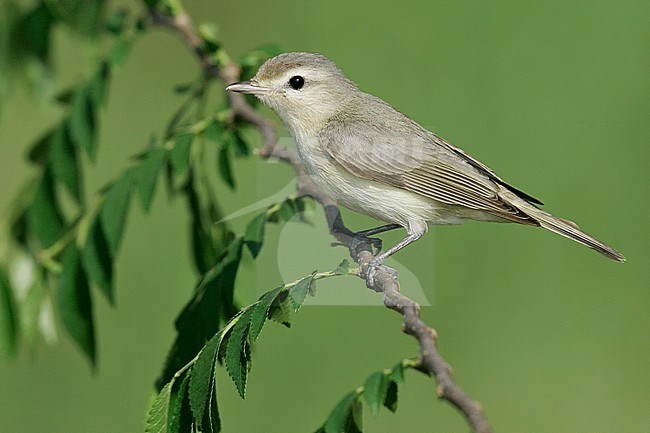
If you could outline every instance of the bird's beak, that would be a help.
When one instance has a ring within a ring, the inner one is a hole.
[[[269,93],[270,89],[263,87],[259,86],[257,82],[253,80],[244,81],[233,83],[227,86],[225,90],[230,91],[241,93],[252,94],[260,94]]]

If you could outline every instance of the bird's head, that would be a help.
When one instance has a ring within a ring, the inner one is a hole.
[[[297,52],[281,54],[266,61],[251,80],[230,84],[226,90],[254,95],[278,114],[289,127],[304,129],[312,126],[317,128],[338,111],[344,102],[358,91],[356,87],[330,59],[318,54]]]

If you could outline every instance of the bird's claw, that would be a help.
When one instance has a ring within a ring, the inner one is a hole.
[[[364,243],[369,243],[376,250],[372,252],[375,255],[379,254],[383,246],[383,241],[379,238],[369,237],[361,235],[356,234],[351,238],[350,245],[350,249],[355,250],[359,244]]]
[[[372,246],[376,247],[376,252],[373,253],[378,255],[381,251],[383,246],[383,240],[379,238],[367,237],[366,240],[370,242]]]
[[[375,281],[375,275],[378,269],[381,268],[389,273],[393,278],[397,278],[397,271],[394,269],[384,265],[382,263],[378,262],[371,261],[367,266],[366,277],[366,281],[369,288],[374,289]]]

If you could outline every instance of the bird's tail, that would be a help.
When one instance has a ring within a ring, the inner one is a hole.
[[[544,228],[580,243],[602,254],[612,260],[619,262],[625,262],[625,258],[622,254],[579,229],[575,223],[561,218],[556,217],[533,206],[526,206],[525,212],[533,218]]]

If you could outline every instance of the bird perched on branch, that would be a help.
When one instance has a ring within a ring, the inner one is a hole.
[[[267,60],[251,80],[230,84],[226,90],[255,95],[280,117],[297,145],[297,152],[304,169],[317,187],[338,204],[391,224],[357,234],[367,236],[399,227],[406,228],[407,236],[395,246],[376,256],[370,266],[372,271],[388,257],[421,237],[431,224],[458,224],[471,220],[515,223],[542,227],[587,246],[615,261],[626,261],[623,255],[579,229],[575,223],[552,215],[540,209],[540,201],[505,182],[488,167],[457,147],[425,129],[381,99],[359,90],[332,61],[319,54],[297,52],[282,54]]]

